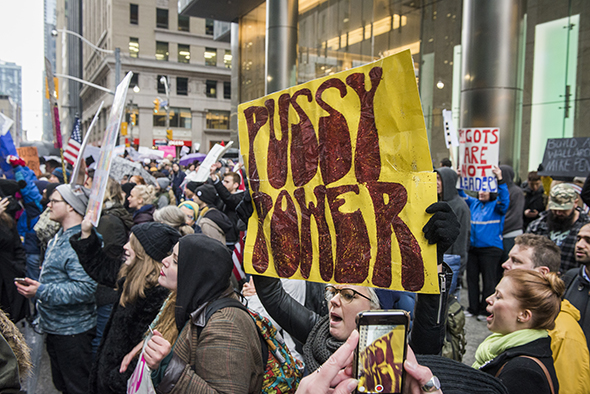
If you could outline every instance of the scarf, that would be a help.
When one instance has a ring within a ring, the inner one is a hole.
[[[478,369],[488,362],[492,360],[505,351],[509,349],[527,344],[541,338],[546,338],[548,334],[547,330],[541,329],[523,329],[507,334],[494,333],[485,339],[478,347],[475,354],[475,361],[472,367]]]
[[[323,364],[345,341],[340,341],[331,336],[329,329],[329,315],[326,315],[318,321],[309,334],[303,349],[304,360],[307,371],[308,374],[313,372]]]

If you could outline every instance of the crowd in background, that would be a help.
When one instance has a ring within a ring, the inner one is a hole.
[[[108,178],[99,224],[96,228],[84,218],[95,171],[87,169],[82,186],[65,183],[63,167],[56,160],[44,160],[41,175],[35,175],[19,157],[9,156],[15,179],[0,179],[0,301],[1,355],[7,343],[20,356],[12,374],[0,374],[0,388],[20,389],[20,380],[31,367],[23,340],[10,324],[24,321],[44,336],[56,390],[66,393],[124,393],[140,358],[152,369],[151,382],[159,392],[203,393],[208,392],[258,393],[266,387],[268,350],[260,343],[256,322],[234,301],[247,300],[248,307],[269,319],[284,339],[300,375],[305,375],[297,392],[326,392],[337,385],[337,392],[353,392],[357,383],[348,367],[357,340],[356,313],[372,309],[405,309],[412,318],[404,392],[452,392],[473,392],[484,387],[491,393],[590,393],[590,359],[588,353],[590,333],[590,179],[553,179],[530,172],[525,182],[519,182],[510,166],[493,167],[498,191],[473,193],[457,189],[458,175],[447,159],[436,169],[438,201],[425,211],[433,215],[423,231],[428,242],[437,244],[440,294],[432,295],[380,290],[364,286],[319,283],[245,275],[240,258],[248,220],[254,209],[243,165],[224,158],[206,170],[206,179],[198,178],[199,161],[182,166],[172,158],[141,161],[143,170],[130,170],[119,179]],[[467,285],[466,317],[485,321],[492,334],[478,346],[473,368],[440,356],[449,337],[447,320],[449,307]],[[231,300],[214,310],[217,300]],[[291,388],[297,389],[299,374]],[[66,169],[68,182],[72,174]]]

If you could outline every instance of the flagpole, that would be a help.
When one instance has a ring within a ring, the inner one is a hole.
[[[45,63],[46,79],[50,104],[50,108],[54,109],[53,110],[52,123],[55,139],[54,147],[60,149],[60,154],[62,166],[63,175],[64,179],[64,184],[68,184],[66,168],[64,157],[61,130],[60,128],[59,113],[58,105],[55,96],[55,88],[51,63],[47,57],[45,57]]]

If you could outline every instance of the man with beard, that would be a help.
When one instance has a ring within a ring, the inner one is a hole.
[[[575,260],[575,247],[577,234],[582,226],[590,222],[590,218],[587,215],[577,208],[575,190],[569,185],[561,183],[555,186],[551,189],[547,211],[542,212],[539,218],[531,223],[527,229],[527,233],[542,235],[548,237],[560,247],[561,251],[561,261],[560,272],[564,273],[570,269],[578,267],[580,263]]]
[[[583,330],[586,336],[588,346],[590,349],[590,253],[590,225],[586,225],[582,227],[577,235],[576,252],[576,259],[582,266],[579,268],[575,268],[567,272],[563,277],[566,287],[564,298],[570,302],[580,311],[580,316],[579,323]]]

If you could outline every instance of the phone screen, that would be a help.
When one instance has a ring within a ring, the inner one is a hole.
[[[356,392],[363,393],[401,393],[402,387],[403,364],[406,339],[406,326],[402,324],[392,324],[388,325],[380,324],[378,325],[360,325],[359,330],[360,335],[357,359],[357,374],[359,382]]]

